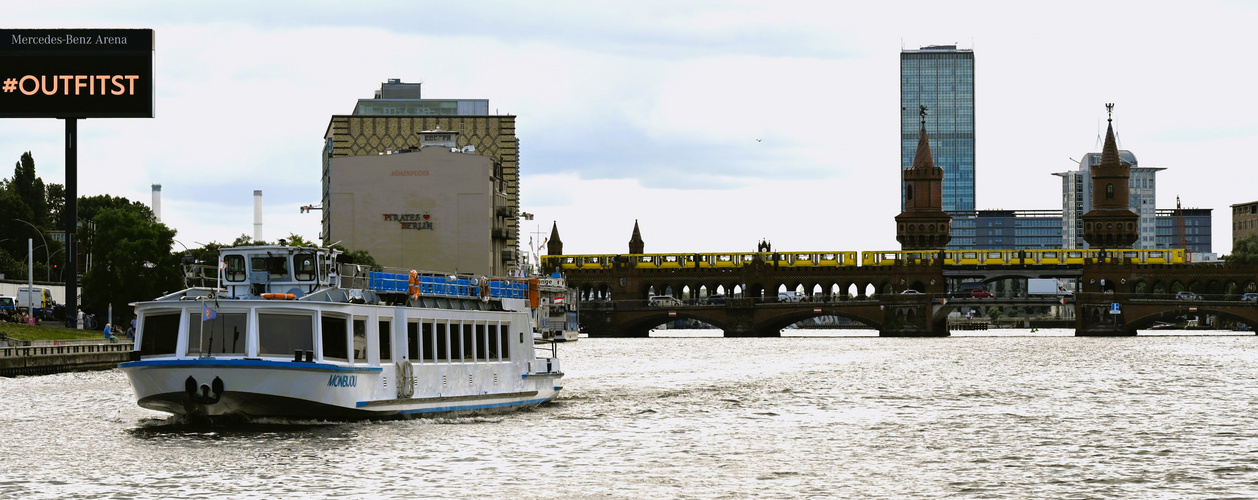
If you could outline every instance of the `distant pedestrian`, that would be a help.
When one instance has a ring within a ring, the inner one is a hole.
[[[85,317],[84,313],[80,307],[77,313],[77,329],[84,329],[84,323]]]

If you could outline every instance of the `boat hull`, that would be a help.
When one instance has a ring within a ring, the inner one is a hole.
[[[421,367],[418,371],[451,372],[437,375],[438,380],[468,380],[468,388],[448,384],[444,390],[432,391],[421,397],[397,397],[398,378],[393,367],[347,367],[330,364],[257,360],[172,359],[138,361],[121,364],[120,368],[128,378],[140,406],[177,415],[197,417],[293,418],[346,419],[452,416],[506,411],[538,405],[553,400],[561,389],[559,382],[562,372],[526,374],[513,382],[490,366]],[[499,390],[476,383],[478,378],[498,382]]]

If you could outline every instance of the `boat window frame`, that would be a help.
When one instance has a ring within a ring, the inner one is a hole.
[[[318,273],[318,261],[315,254],[311,252],[303,252],[292,255],[293,277],[299,281],[315,281]],[[307,258],[309,259],[307,265],[301,265],[298,263]]]
[[[378,340],[377,344],[378,358],[379,362],[383,364],[392,362],[393,357],[392,350],[392,331],[391,326],[392,322],[390,318],[381,317],[377,319],[377,336]]]
[[[305,326],[309,326],[309,346],[300,349],[304,351],[308,350],[313,352],[316,348],[315,336],[317,332],[315,326],[315,311],[311,310],[273,309],[260,309],[254,312],[257,323],[257,342],[258,356],[278,356],[289,357],[293,356],[294,347],[298,347],[298,343],[291,342],[291,338],[297,338],[290,335],[289,339],[285,341],[287,345],[285,352],[277,352],[265,351],[267,341],[278,336],[273,337],[268,333],[270,329],[267,323],[279,317],[296,318],[305,319]],[[293,325],[289,323],[278,330],[289,331]]]
[[[247,280],[248,276],[248,267],[244,255],[240,254],[227,254],[223,256],[224,270],[224,280],[231,282],[243,282]]]
[[[349,363],[352,352],[350,342],[352,330],[351,315],[326,311],[320,311],[319,332],[318,359],[325,361]],[[338,347],[336,342],[328,343],[329,340],[336,340],[338,332],[340,337],[339,350],[330,352],[329,347]],[[335,331],[329,331],[329,327],[339,326]]]
[[[169,309],[149,312],[145,312],[137,322],[140,331],[136,333],[136,343],[141,358],[149,357],[170,356],[176,355],[181,331],[183,311],[178,309]],[[173,316],[173,330],[169,330],[172,325],[167,323]]]

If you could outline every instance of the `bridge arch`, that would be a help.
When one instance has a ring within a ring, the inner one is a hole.
[[[1146,329],[1159,322],[1170,322],[1180,316],[1193,315],[1214,315],[1225,319],[1249,325],[1253,329],[1258,330],[1258,308],[1251,306],[1224,306],[1210,305],[1206,303],[1186,302],[1181,304],[1176,304],[1150,310],[1142,308],[1140,312],[1131,316],[1124,314],[1126,326],[1133,331],[1141,329]],[[1129,306],[1126,310],[1130,311],[1134,308]],[[1195,311],[1189,309],[1195,307]]]

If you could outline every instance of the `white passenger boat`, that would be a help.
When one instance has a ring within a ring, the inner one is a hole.
[[[575,290],[568,288],[565,279],[557,273],[548,277],[537,278],[534,282],[539,290],[540,296],[538,307],[534,308],[534,313],[540,334],[542,339],[557,342],[567,342],[576,341],[579,336],[578,316],[576,306],[577,302]]]
[[[135,304],[138,328],[132,361],[121,364],[141,407],[182,415],[213,417],[377,418],[448,415],[499,411],[550,402],[560,392],[562,373],[554,342],[534,340],[541,296],[537,280],[369,271],[359,266],[336,265],[334,250],[275,245],[227,248],[219,253],[218,286],[189,288],[151,301]]]

